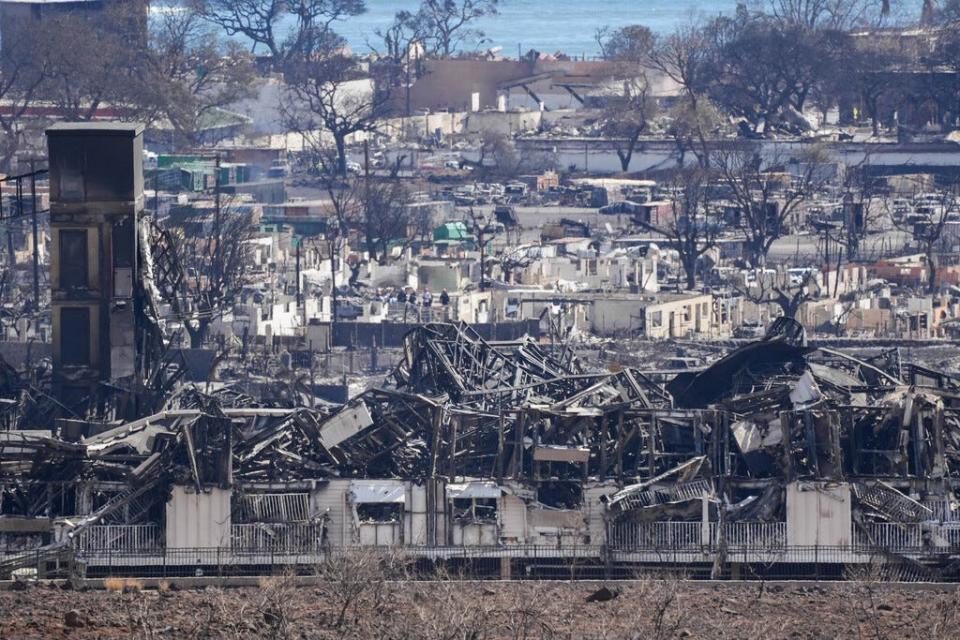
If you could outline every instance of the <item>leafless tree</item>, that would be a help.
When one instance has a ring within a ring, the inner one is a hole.
[[[674,637],[679,631],[685,620],[685,613],[678,601],[680,586],[680,577],[666,576],[659,579],[649,579],[641,583],[643,592],[644,600],[651,603],[650,620],[650,632],[645,637],[661,640]]]
[[[493,635],[490,623],[492,617],[495,613],[495,606],[489,597],[483,597],[487,590],[479,585],[458,580],[456,576],[440,571],[430,582],[414,581],[409,585],[412,592],[412,613],[417,627],[425,638],[459,638],[477,640]]]
[[[237,597],[233,590],[216,587],[207,590],[207,606],[193,620],[191,637],[222,637],[227,638],[260,637],[278,640],[295,637],[295,631],[301,621],[303,609],[299,602],[303,589],[297,584],[295,575],[287,574],[268,576],[259,579],[255,588],[251,588],[241,597]],[[138,594],[138,599],[147,603],[154,601],[152,620],[143,616],[135,616],[135,625],[130,625],[131,631],[140,630],[141,638],[148,638],[145,632],[151,628],[159,638],[162,613],[156,610],[157,599]]]
[[[596,624],[597,638],[628,638],[632,640],[649,639],[663,640],[691,635],[683,630],[684,626],[689,623],[692,608],[681,600],[684,584],[682,575],[678,572],[668,571],[661,573],[650,573],[639,571],[629,583],[629,587],[624,586],[622,595],[619,587],[608,587],[618,594],[615,603],[629,597],[630,607],[624,602],[622,614],[617,622],[612,623],[608,620],[598,620]]]
[[[841,305],[840,311],[831,319],[830,323],[834,332],[838,337],[843,336],[847,329],[850,318],[852,316],[856,317],[856,313],[859,309],[856,300],[844,300]]]
[[[398,242],[403,250],[411,243],[416,230],[408,206],[410,194],[403,184],[395,179],[376,181],[367,178],[358,186],[361,196],[361,225],[370,259],[382,265],[387,263],[390,258],[391,246]]]
[[[891,12],[891,0],[759,0],[758,4],[760,9],[782,21],[802,26],[809,29],[816,29],[840,31],[860,27],[878,27]]]
[[[475,161],[463,161],[463,163],[475,167],[477,173],[485,179],[496,180],[510,180],[523,173],[543,171],[554,167],[554,160],[547,154],[528,153],[523,154],[519,153],[513,138],[506,134],[496,132],[484,131],[479,137],[479,158]]]
[[[711,41],[704,27],[694,22],[678,26],[673,33],[656,39],[647,56],[649,66],[679,85],[683,92],[683,99],[673,106],[668,114],[670,123],[665,133],[677,143],[678,163],[683,166],[687,153],[693,153],[702,168],[709,167],[708,139],[715,139],[723,123],[722,115],[712,100],[705,94],[712,79],[711,62]]]
[[[937,105],[941,122],[944,127],[953,128],[960,115],[960,34],[955,26],[943,28],[931,53],[922,61],[926,67],[925,92]]]
[[[847,47],[845,66],[849,73],[831,75],[833,82],[829,83],[828,90],[836,95],[850,94],[862,107],[862,115],[869,118],[874,136],[878,136],[885,112],[891,112],[895,110],[889,106],[905,88],[903,84],[891,70],[899,68],[907,62],[908,58],[899,50],[882,42],[871,42]]]
[[[775,304],[779,307],[783,316],[794,319],[804,303],[816,297],[820,291],[817,277],[819,269],[812,267],[797,275],[791,274],[784,268],[774,270],[755,268],[745,272],[745,278],[736,277],[728,282],[733,289],[749,301],[759,305]]]
[[[316,567],[317,576],[329,583],[331,596],[337,616],[331,623],[334,628],[343,629],[347,622],[351,613],[357,613],[362,606],[364,611],[376,612],[380,610],[389,594],[389,581],[405,577],[406,559],[399,553],[385,553],[376,549],[356,547],[345,547],[326,556]]]
[[[846,169],[842,185],[844,218],[841,229],[845,236],[837,240],[846,246],[848,260],[862,259],[861,252],[861,242],[879,222],[881,211],[876,200],[877,192],[872,186],[872,180],[866,168],[868,157],[860,164]]]
[[[326,50],[324,54],[305,59],[298,59],[288,64],[286,92],[281,106],[287,126],[303,135],[308,144],[318,150],[328,147],[326,136],[331,137],[336,151],[335,164],[325,169],[344,177],[347,172],[347,139],[350,135],[362,132],[370,133],[376,131],[380,121],[388,111],[390,83],[384,80],[366,77],[357,60],[334,47]],[[329,156],[319,153],[321,159]]]
[[[368,176],[361,178],[343,178],[334,171],[320,171],[319,183],[326,193],[328,203],[325,209],[326,226],[324,232],[330,263],[333,313],[336,313],[338,294],[337,274],[340,267],[339,260],[352,235],[359,236],[365,241],[370,259],[380,264],[388,264],[392,247],[398,242],[405,248],[413,241],[418,231],[417,222],[411,218],[409,206],[409,193],[405,186],[394,178],[378,180]],[[358,261],[350,265],[349,285],[353,286],[359,277],[364,261]],[[321,161],[322,167],[335,167],[335,161],[329,158]]]
[[[527,267],[534,261],[527,253],[527,247],[523,246],[517,246],[518,242],[508,243],[507,248],[498,256],[501,272],[505,281],[509,283],[515,281],[517,271]]]
[[[634,25],[612,31],[601,29],[596,36],[604,56],[612,65],[611,80],[615,85],[614,94],[607,97],[607,106],[599,118],[603,135],[615,142],[617,155],[620,161],[622,171],[627,172],[641,135],[647,130],[656,109],[656,102],[650,95],[648,79],[645,72],[654,41],[654,36],[648,28],[638,25]]]
[[[552,627],[556,620],[550,620],[544,613],[547,608],[546,596],[540,589],[516,589],[508,591],[504,602],[492,618],[492,622],[496,625],[493,637],[497,636],[519,640],[538,638],[542,640],[548,640],[558,636],[557,630]]]
[[[744,119],[756,133],[765,134],[778,129],[794,131],[799,127],[807,127],[800,116],[815,89],[842,61],[835,59],[836,32],[816,32],[792,23],[783,23],[771,18],[738,12],[736,17],[720,17],[708,26],[710,59],[708,92],[712,99],[730,114]]]
[[[797,163],[786,163],[780,158],[763,159],[760,145],[753,143],[736,143],[722,146],[711,153],[711,164],[717,169],[720,182],[728,189],[732,201],[739,211],[736,227],[744,234],[751,265],[764,267],[771,245],[788,231],[788,223],[798,210],[799,205],[822,187],[826,181],[823,173],[827,160],[825,153],[817,147],[812,147],[799,156]],[[782,185],[787,169],[794,169],[787,185]]]
[[[58,116],[71,120],[90,120],[96,115],[99,108],[105,105],[122,105],[128,102],[130,89],[138,85],[141,55],[146,46],[145,33],[146,8],[143,2],[114,3],[103,13],[73,12],[45,17],[29,34],[34,41],[27,50],[34,64],[43,69],[44,79],[38,94],[55,108]]]
[[[491,223],[484,214],[473,207],[469,207],[466,212],[465,219],[465,223],[467,227],[473,235],[480,254],[480,282],[479,284],[481,292],[486,289],[486,275],[487,271],[486,258],[486,254],[487,244],[496,236],[497,232],[496,226]]]
[[[0,61],[0,100],[8,107],[0,112],[0,153],[0,171],[5,172],[10,170],[13,159],[23,145],[25,130],[28,125],[26,117],[38,94],[38,90],[46,77],[45,65],[30,63],[22,57],[8,55],[12,51],[16,51],[17,47],[9,41],[4,43],[3,57]]]
[[[693,23],[678,26],[673,33],[657,39],[650,52],[649,61],[651,67],[659,71],[682,87],[685,96],[694,107],[709,82],[710,68],[710,41],[701,25]]]
[[[648,222],[644,222],[643,226],[664,236],[671,247],[677,250],[686,276],[686,290],[692,290],[696,288],[697,267],[701,257],[715,247],[720,225],[709,217],[710,207],[707,188],[711,177],[710,173],[697,167],[679,170],[674,178],[666,183],[674,189],[671,211],[666,219]]]
[[[419,44],[422,45],[427,37],[424,24],[418,18],[417,14],[402,9],[396,13],[392,22],[384,29],[379,28],[374,31],[374,35],[382,42],[381,46],[368,43],[372,50],[395,66],[400,67],[409,64],[409,57],[412,48]],[[398,80],[402,79],[402,74],[397,73],[394,77]]]
[[[160,257],[165,275],[157,283],[160,293],[169,304],[189,336],[192,349],[203,345],[213,321],[234,301],[248,281],[250,245],[247,241],[252,239],[254,232],[250,215],[233,209],[228,205],[215,212],[208,231],[199,237],[181,227],[158,228],[154,241],[156,254]]]
[[[298,58],[308,59],[331,38],[334,22],[361,14],[366,10],[364,0],[191,0],[191,7],[206,19],[223,29],[228,36],[240,35],[252,43],[254,48],[263,46],[269,53],[276,69],[281,69],[290,61]]]
[[[849,235],[855,230],[848,227],[850,220],[838,225],[822,223],[819,227],[821,238],[811,267],[798,267],[788,270],[786,265],[779,265],[776,269],[754,268],[746,272],[746,278],[735,277],[729,282],[736,291],[755,304],[774,304],[780,307],[783,316],[794,318],[804,304],[823,295],[844,301],[842,312],[829,321],[839,334],[846,319],[855,308],[854,300],[850,299],[853,293],[840,291],[841,271],[851,258],[848,248]],[[870,197],[861,193],[855,197],[866,199]],[[865,210],[869,212],[869,202],[864,202]],[[798,265],[801,261],[795,258],[791,264]],[[864,221],[869,213],[863,213]],[[847,205],[852,203],[852,194]]]
[[[944,24],[948,25],[953,23],[960,22],[960,0],[945,0],[944,2],[940,2],[934,16],[938,24]],[[932,12],[933,8],[931,5],[930,9]]]
[[[666,133],[674,142],[677,152],[677,161],[680,168],[685,165],[687,154],[692,154],[701,168],[706,169],[710,167],[710,141],[717,138],[723,126],[723,118],[719,111],[706,96],[696,100],[683,101],[677,104],[668,112],[669,124],[666,128]]]
[[[137,116],[147,122],[165,119],[173,129],[176,141],[190,147],[199,144],[203,121],[212,113],[251,95],[255,74],[252,56],[244,52],[237,42],[224,42],[217,32],[194,12],[171,9],[161,12],[152,20],[149,45],[143,52],[140,67],[143,72],[135,93],[130,96],[131,107]]]
[[[849,568],[845,573],[845,577],[849,582],[849,588],[853,596],[851,600],[857,602],[857,607],[863,615],[858,617],[857,633],[862,633],[859,622],[862,620],[868,627],[871,635],[879,640],[886,638],[892,631],[885,622],[881,612],[878,608],[885,584],[890,582],[889,569],[885,566],[882,558],[874,557],[867,563]]]
[[[354,184],[338,180],[332,174],[327,174],[324,178],[324,184],[329,198],[324,235],[327,241],[329,254],[331,274],[331,296],[332,302],[331,317],[334,324],[337,319],[337,282],[336,278],[339,267],[339,260],[344,248],[348,242],[350,230],[356,228],[363,205]],[[355,279],[358,270],[351,279]]]
[[[15,332],[18,342],[26,342],[29,331],[40,319],[39,315],[32,300],[26,299],[21,295],[16,295],[12,305],[7,306],[3,311],[3,319],[0,323],[0,326],[9,326]]]
[[[485,34],[474,26],[477,21],[484,17],[497,15],[499,0],[422,0],[414,19],[419,25],[417,29],[425,38],[434,54],[446,58],[452,55],[468,40],[484,41]]]
[[[641,136],[647,130],[656,108],[656,104],[649,94],[649,86],[645,77],[637,77],[624,82],[624,95],[616,97],[611,97],[608,104],[602,115],[602,129],[604,136],[614,141],[616,153],[620,162],[622,171],[627,172]]]
[[[932,294],[936,292],[939,285],[938,279],[941,256],[946,250],[947,239],[945,232],[950,213],[955,210],[960,192],[960,185],[955,184],[938,192],[936,201],[928,203],[924,221],[915,221],[908,218],[900,219],[893,217],[895,226],[909,234],[918,249],[924,256],[927,279],[926,286],[927,293]]]
[[[479,158],[476,163],[477,169],[486,170],[499,176],[516,175],[522,160],[511,137],[505,134],[488,132],[481,133],[479,144]]]
[[[214,109],[224,107],[249,94],[254,70],[252,60],[236,43],[226,43],[195,14],[167,4],[147,23],[147,9],[142,1],[126,3],[113,3],[107,12],[88,15],[84,12],[48,16],[22,36],[31,40],[17,49],[17,56],[3,66],[1,88],[10,77],[14,90],[8,98],[16,101],[10,115],[0,116],[0,128],[19,117],[31,100],[43,100],[61,119],[86,120],[96,117],[100,109],[108,106],[120,119],[153,122],[168,120],[181,144],[195,144],[202,120]],[[11,125],[5,141],[15,144],[19,136]]]
[[[606,60],[619,63],[631,63],[635,65],[643,65],[648,63],[655,43],[655,36],[649,28],[642,25],[629,25],[615,30],[605,27],[598,29],[594,35],[600,49],[602,57]]]

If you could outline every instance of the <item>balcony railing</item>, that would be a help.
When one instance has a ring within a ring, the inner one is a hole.
[[[677,522],[620,523],[611,525],[608,530],[607,547],[612,550],[639,550],[688,552],[717,550],[721,543],[729,550],[743,549],[775,551],[788,549],[786,522],[745,522],[705,524],[694,522]],[[860,552],[880,550],[903,553],[921,553],[926,550],[960,552],[960,523],[867,523],[853,526],[850,550]],[[293,522],[238,524],[231,525],[230,549],[235,552],[266,553],[308,553],[324,551],[325,547],[322,524]],[[77,538],[77,550],[97,552],[147,553],[157,551],[165,547],[162,527],[156,524],[96,525],[84,529]]]
[[[786,544],[786,522],[748,522],[726,523],[722,526],[717,523],[709,523],[705,533],[702,522],[654,522],[650,523],[622,523],[611,526],[609,545],[614,548],[659,549],[677,550],[714,549],[722,540],[728,547],[744,547],[774,549],[784,548]]]
[[[156,524],[138,524],[136,525],[99,525],[88,527],[80,532],[77,542],[79,550],[114,551],[127,552],[154,551],[163,547],[163,537],[160,526]]]
[[[257,523],[231,525],[231,548],[236,551],[286,553],[320,551],[323,545],[323,525],[310,523]]]
[[[739,522],[735,523],[725,523],[722,527],[717,523],[710,523],[711,541],[718,545],[721,540],[721,536],[727,547],[745,547],[769,549],[781,549],[786,547],[787,541],[787,531],[785,522]]]

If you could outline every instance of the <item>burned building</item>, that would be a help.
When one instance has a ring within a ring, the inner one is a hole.
[[[705,369],[676,375],[664,386],[639,369],[594,370],[568,350],[550,350],[529,339],[488,343],[465,325],[428,324],[407,334],[400,363],[382,384],[337,407],[268,406],[228,388],[208,396],[188,386],[168,398],[161,411],[71,443],[45,434],[9,432],[2,440],[4,514],[7,522],[51,523],[46,543],[28,559],[75,557],[96,573],[105,565],[131,571],[151,557],[173,573],[200,563],[193,548],[211,549],[234,566],[279,562],[298,564],[345,546],[402,547],[414,556],[472,558],[528,557],[532,563],[568,563],[573,556],[600,572],[666,560],[713,575],[727,575],[731,567],[821,567],[828,572],[881,559],[899,578],[950,577],[960,531],[955,509],[960,471],[960,414],[954,406],[958,388],[953,378],[902,362],[894,350],[867,360],[807,344],[801,326],[784,319],[763,339],[735,350]],[[24,555],[12,554],[4,567],[22,566]]]
[[[140,233],[144,203],[142,165],[142,125],[88,123],[63,123],[52,126],[47,132],[50,158],[51,284],[53,331],[53,387],[65,408],[81,416],[87,407],[102,407],[104,398],[118,390],[133,392],[143,383],[149,363],[148,345],[152,346],[143,282]],[[136,407],[128,407],[122,415],[136,415]]]
[[[100,383],[132,373],[133,353],[122,348],[133,346],[133,279],[136,251],[136,217],[143,204],[141,164],[135,161],[142,152],[142,126],[56,125],[48,131],[50,157],[52,254],[51,273],[55,386],[68,406],[77,404],[84,398],[96,394]]]
[[[672,374],[617,363],[605,368],[561,340],[487,340],[467,324],[427,323],[407,332],[391,372],[341,404],[303,403],[297,393],[259,398],[226,381],[200,389],[171,374],[168,344],[158,314],[157,283],[182,276],[143,209],[140,126],[61,123],[49,131],[52,235],[53,371],[51,391],[9,366],[1,368],[4,400],[30,408],[38,397],[56,397],[59,415],[0,432],[0,574],[31,566],[44,571],[77,563],[91,573],[158,571],[177,573],[273,570],[275,564],[305,566],[345,546],[401,547],[414,558],[449,561],[495,560],[502,574],[524,566],[532,575],[546,567],[588,566],[595,574],[632,571],[639,564],[678,564],[703,574],[730,575],[734,568],[829,566],[833,573],[880,558],[899,577],[954,577],[960,553],[960,382],[947,374],[905,362],[895,348],[866,357],[808,344],[803,327],[791,319],[778,319],[763,338],[734,348],[708,366]]]

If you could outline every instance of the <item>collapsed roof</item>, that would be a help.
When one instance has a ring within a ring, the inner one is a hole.
[[[912,495],[919,491],[951,499],[960,474],[960,391],[950,376],[902,363],[896,351],[862,360],[834,350],[809,348],[798,324],[783,319],[761,340],[736,349],[703,371],[678,375],[663,387],[637,368],[592,371],[569,350],[551,351],[529,338],[505,342],[486,342],[466,325],[427,324],[407,334],[400,363],[384,383],[335,408],[267,407],[228,389],[209,396],[190,387],[170,397],[159,413],[109,428],[80,442],[69,442],[48,432],[7,432],[0,440],[0,513],[37,517],[69,516],[77,512],[78,496],[92,487],[101,494],[90,513],[73,526],[118,519],[127,523],[161,518],[169,484],[250,487],[265,483],[299,483],[332,477],[425,479],[442,476],[453,483],[469,477],[523,483],[542,489],[537,498],[565,507],[576,500],[576,489],[589,477],[622,488],[607,496],[611,519],[699,519],[701,500],[730,519],[782,520],[783,485],[792,480],[814,479],[852,482],[861,520],[918,521],[930,514]]]

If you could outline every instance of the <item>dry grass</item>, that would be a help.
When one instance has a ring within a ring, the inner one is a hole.
[[[104,580],[104,587],[107,591],[112,592],[122,592],[124,588],[124,579],[120,578],[108,578]]]
[[[139,580],[130,578],[108,578],[104,580],[104,587],[106,591],[121,593],[138,593],[144,590],[143,582]]]
[[[273,576],[259,580],[256,588],[172,590],[166,581],[146,592],[138,580],[114,579],[104,581],[108,592],[46,590],[42,592],[0,592],[0,638],[60,637],[64,612],[75,608],[89,624],[69,631],[74,640],[125,638],[268,638],[279,640],[290,638],[420,640],[583,640],[702,638],[727,640],[747,638],[960,638],[960,595],[948,588],[921,591],[883,581],[868,569],[851,582],[814,585],[707,584],[683,581],[679,575],[638,575],[634,581],[606,585],[613,595],[595,603],[586,601],[598,588],[598,583],[468,581],[441,573],[436,581],[409,581],[409,559],[359,552],[333,556],[315,569],[319,584],[299,587],[291,575]]]

